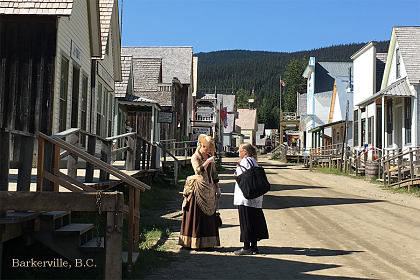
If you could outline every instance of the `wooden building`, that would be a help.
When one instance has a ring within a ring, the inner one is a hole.
[[[193,47],[122,47],[122,55],[127,56],[132,56],[133,66],[133,96],[155,101],[161,108],[161,112],[157,117],[160,124],[160,140],[174,139],[180,141],[191,132],[192,106],[193,78]]]

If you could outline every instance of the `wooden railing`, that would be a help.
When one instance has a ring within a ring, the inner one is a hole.
[[[420,175],[419,171],[420,165],[420,148],[418,147],[413,148],[409,147],[404,151],[387,151],[382,160],[382,167],[384,183],[385,185],[397,187],[407,186],[409,188],[415,184],[420,184]]]
[[[43,181],[46,179],[53,183],[53,192],[59,192],[59,185],[73,192],[96,192],[97,190],[77,180],[77,169],[76,172],[76,177],[71,177],[74,175],[65,174],[60,171],[60,150],[66,150],[76,163],[71,163],[77,166],[77,159],[80,158],[91,165],[99,169],[107,174],[111,174],[126,184],[129,190],[128,205],[123,206],[124,213],[128,215],[128,265],[130,270],[133,258],[133,249],[138,253],[139,231],[140,205],[140,191],[150,190],[150,186],[128,175],[109,164],[88,153],[76,146],[60,138],[73,134],[75,130],[70,130],[57,135],[49,136],[39,133],[38,140],[38,153],[37,176],[37,191],[40,192],[43,190]],[[51,166],[51,165],[46,165],[45,148],[49,144],[53,152],[52,161],[52,167],[46,170],[45,166]]]

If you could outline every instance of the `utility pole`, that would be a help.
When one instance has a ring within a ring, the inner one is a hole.
[[[281,127],[282,115],[282,83],[281,74],[280,77],[279,84],[280,88],[279,107],[279,145],[281,145],[282,144],[283,138]]]
[[[344,151],[344,147],[347,139],[345,138],[347,137],[346,133],[347,127],[348,115],[349,105],[349,101],[347,100],[346,106],[346,110],[345,121],[344,128],[343,139],[341,153],[340,167],[340,171],[342,171],[343,161]]]

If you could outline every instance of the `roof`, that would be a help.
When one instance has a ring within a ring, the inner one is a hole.
[[[407,74],[409,82],[412,84],[416,84],[420,83],[420,26],[398,26],[394,28],[397,41],[399,46],[400,54],[403,60]]]
[[[102,52],[102,56],[104,56],[106,51],[111,25],[111,20],[114,3],[114,0],[99,0],[100,18],[101,32]]]
[[[228,95],[230,94],[223,94],[223,107],[227,107],[227,111],[229,112],[233,112],[234,110],[235,100],[235,96],[234,94]]]
[[[123,97],[125,96],[127,92],[127,88],[129,81],[132,68],[132,56],[121,56],[122,72],[122,81],[120,82],[115,82],[115,96],[118,97]]]
[[[315,93],[330,92],[332,93],[334,86],[334,82],[336,77],[348,77],[349,73],[349,68],[351,68],[353,63],[351,62],[318,62],[315,68]]]
[[[378,92],[356,105],[357,106],[364,106],[373,102],[378,98],[382,96],[398,96],[402,97],[407,96],[413,96],[413,93],[410,91],[408,83],[406,78],[405,77],[398,80],[390,85],[384,89]]]
[[[302,116],[307,114],[307,93],[299,93],[297,97],[298,99],[298,104],[297,112],[299,116]]]
[[[309,130],[310,133],[319,131],[324,128],[333,126],[339,124],[345,123],[345,120],[340,120],[338,121],[329,123],[321,125]]]
[[[381,87],[386,62],[387,58],[387,53],[376,53],[376,91],[379,91]]]
[[[162,62],[161,58],[133,58],[134,83],[134,92],[154,91],[158,91],[158,86],[161,68]]]
[[[131,55],[135,58],[162,58],[162,83],[172,83],[172,79],[175,77],[183,84],[191,84],[192,78],[192,69],[193,51],[193,47],[122,47],[122,55]]]
[[[257,128],[256,127],[257,110],[253,109],[238,109],[238,117],[236,120],[236,125],[242,128],[241,129],[241,130],[248,129],[252,130]]]
[[[0,14],[19,15],[45,15],[66,16],[70,16],[72,11],[73,4],[73,0],[9,0],[0,0]]]

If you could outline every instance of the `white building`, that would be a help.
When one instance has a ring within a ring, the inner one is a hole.
[[[359,115],[360,126],[359,135],[364,130],[369,130],[369,126],[373,127],[372,133],[384,136],[380,140],[383,148],[406,148],[420,145],[419,113],[420,109],[420,104],[418,100],[420,88],[420,26],[415,27],[395,27],[393,28],[380,91],[372,94],[360,102],[356,103],[355,114]],[[363,111],[368,112],[362,117]],[[370,112],[377,115],[372,116]],[[366,140],[360,143],[365,144]],[[362,134],[359,139],[364,135]]]

